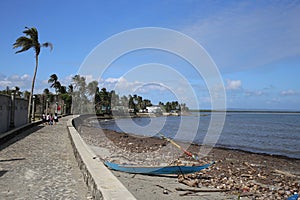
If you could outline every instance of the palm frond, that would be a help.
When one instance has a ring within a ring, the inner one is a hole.
[[[34,27],[31,28],[25,27],[26,30],[23,31],[23,33],[31,38],[34,42],[38,42],[38,32],[36,28]]]
[[[50,51],[54,50],[53,49],[53,44],[49,42],[46,42],[42,44],[42,46],[48,48],[46,47],[50,47]]]
[[[22,46],[24,47],[20,50],[15,52],[16,54],[19,53],[29,50],[29,49],[33,47],[29,45],[27,46]]]
[[[33,47],[34,47],[34,46],[33,42],[31,38],[28,38],[24,36],[20,36],[22,37],[19,37],[13,45],[13,48],[17,48],[21,47],[22,49],[14,53],[18,53],[26,51]]]
[[[13,48],[16,48],[21,47],[27,45],[25,46],[30,45],[32,46],[32,41],[31,39],[24,36],[20,36],[22,37],[19,37],[13,45]]]
[[[58,78],[56,74],[52,74],[49,79],[48,82],[48,83],[52,83],[57,82]]]

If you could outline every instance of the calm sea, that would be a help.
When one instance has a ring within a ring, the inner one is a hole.
[[[222,131],[217,141],[216,146],[226,148],[243,150],[252,152],[286,156],[292,158],[296,158],[300,159],[300,114],[268,113],[239,113],[227,113]],[[206,135],[211,120],[211,116],[208,112],[206,116],[180,116],[168,117],[121,119],[100,121],[99,123],[93,122],[94,126],[121,132],[132,133],[138,135],[153,136],[159,132],[171,138],[176,138],[176,140],[187,141],[199,144],[203,144],[203,140]]]

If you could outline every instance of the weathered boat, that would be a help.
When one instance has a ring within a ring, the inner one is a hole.
[[[147,167],[143,167],[132,165],[124,165],[106,161],[103,163],[109,168],[113,170],[119,171],[136,174],[146,174],[153,175],[172,174],[185,174],[194,173],[207,168],[214,164],[214,162],[203,165],[195,166],[165,166]]]

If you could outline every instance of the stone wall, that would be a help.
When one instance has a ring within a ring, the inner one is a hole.
[[[70,119],[67,124],[69,135],[74,152],[78,165],[81,170],[83,174],[84,179],[88,187],[91,192],[93,199],[98,200],[124,199],[129,200],[137,200],[127,189],[113,174],[104,164],[102,159],[95,154],[85,142],[77,131],[74,126],[74,120]],[[76,122],[83,121],[87,118],[88,115],[77,117],[79,116],[72,116],[78,121]]]
[[[28,100],[21,99],[6,95],[0,94],[0,133],[5,132],[13,128],[19,127],[27,123],[28,102]]]

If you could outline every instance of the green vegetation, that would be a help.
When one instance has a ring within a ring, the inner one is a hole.
[[[92,81],[87,86],[85,78],[79,75],[75,75],[72,79],[72,84],[74,88],[73,95],[74,100],[73,103],[73,113],[84,113],[95,112],[100,115],[106,114],[110,114],[114,111],[119,114],[129,111],[133,113],[140,112],[146,112],[146,107],[152,106],[151,100],[147,99],[142,99],[144,98],[135,94],[126,96],[125,95],[120,97],[114,90],[108,92],[106,88],[99,89],[97,81]],[[165,104],[160,102],[159,107],[160,105],[165,112],[178,111],[188,111],[188,107],[184,104],[180,104],[176,101],[172,102],[168,102]],[[91,105],[90,107],[86,105]]]
[[[5,90],[1,90],[0,93],[1,94],[8,95],[12,95],[10,94],[14,93],[16,98],[18,98],[27,97],[25,96],[29,93],[28,91],[22,92],[21,92],[19,87],[15,86],[17,87],[15,87],[11,89],[8,87],[7,86]]]
[[[178,101],[171,101],[173,102],[168,102],[165,104],[161,102],[159,102],[159,106],[163,109],[164,112],[181,111],[183,112],[187,111],[185,112],[189,111],[189,109],[186,105],[185,103],[181,104],[178,103]]]
[[[120,96],[113,90],[109,91],[105,88],[99,89],[97,81],[93,81],[87,84],[85,77],[76,74],[72,79],[71,84],[67,87],[61,84],[57,75],[53,74],[48,78],[49,87],[55,89],[55,93],[50,92],[48,88],[44,89],[42,94],[34,94],[35,104],[35,111],[39,116],[44,112],[57,112],[59,106],[62,110],[60,111],[67,114],[74,113],[95,113],[99,115],[111,115],[112,113],[115,115],[126,115],[128,112],[133,114],[139,112],[147,112],[146,108],[153,105],[150,99],[143,99],[143,97],[136,94],[125,96],[126,95]],[[172,112],[189,111],[185,104],[179,104],[177,101],[163,103],[159,101],[159,105],[164,112]],[[0,91],[0,94],[4,94],[9,95],[13,93],[19,98],[30,99],[30,92],[26,91],[22,92],[18,86],[14,89],[9,89],[7,86],[7,89]]]
[[[100,115],[107,114],[111,114],[113,110],[121,110],[124,112],[125,109],[129,109],[135,112],[146,109],[146,107],[152,105],[151,101],[147,99],[144,99],[140,96],[134,95],[124,96],[120,97],[114,90],[108,92],[106,88],[99,89],[97,81],[92,81],[87,86],[85,78],[79,75],[75,75],[72,79],[72,84],[74,87],[73,96],[75,99],[73,107],[74,107],[74,112],[77,113],[95,112]],[[91,108],[84,106],[90,104],[91,103],[95,107]]]

